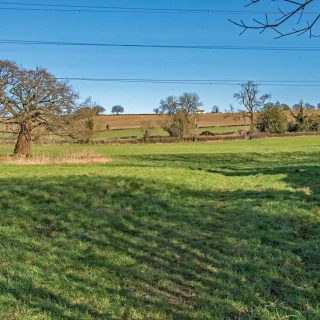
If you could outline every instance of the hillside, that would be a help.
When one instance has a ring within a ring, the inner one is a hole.
[[[147,114],[143,115],[103,115],[95,117],[95,129],[98,131],[103,131],[107,129],[107,125],[109,126],[109,130],[126,129],[130,129],[141,128],[145,122],[150,122],[152,126],[159,127],[163,115]],[[202,128],[209,127],[218,127],[237,126],[241,126],[245,125],[245,120],[241,117],[239,113],[218,113],[220,114],[207,113],[199,116],[198,126]],[[315,114],[320,115],[320,110],[316,110],[314,111],[306,111],[306,113],[311,114]],[[291,115],[289,112],[288,115],[290,121]]]
[[[145,122],[149,122],[155,127],[159,127],[163,115],[148,115],[118,115],[106,116],[104,115],[96,117],[95,122],[96,130],[101,131],[106,130],[108,124],[110,130],[121,129],[128,129],[141,128]],[[214,127],[231,126],[244,125],[245,123],[243,119],[239,119],[239,114],[204,114],[200,116],[198,123],[199,127],[209,127],[216,126]]]
[[[151,124],[152,127],[156,128],[160,127],[161,120],[164,116],[163,115],[147,114],[138,114],[134,115],[104,115],[96,116],[94,120],[95,128],[96,131],[118,130],[123,129],[140,129],[146,122]],[[199,115],[198,126],[199,128],[222,127],[230,127],[243,126],[246,124],[244,119],[237,113],[221,113],[217,114],[209,113],[207,114]],[[14,127],[9,125],[1,124],[0,120],[0,132],[12,132],[14,129]],[[320,110],[316,110],[314,111],[306,111],[307,114],[320,115]],[[291,114],[289,112],[287,113],[289,122],[292,118]]]

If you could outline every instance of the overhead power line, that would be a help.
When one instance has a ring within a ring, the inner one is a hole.
[[[0,39],[0,44],[21,45],[30,45],[57,46],[66,46],[89,47],[111,47],[134,48],[147,48],[170,49],[180,49],[203,50],[213,50],[256,51],[289,51],[312,52],[316,52],[320,51],[320,47],[305,47],[270,46],[238,46],[216,45],[172,45],[162,44],[145,44],[113,43],[101,43],[79,42],[50,41],[46,41],[38,40],[40,41],[28,40]]]
[[[1,7],[0,10],[32,11],[45,11],[80,12],[93,12],[102,13],[106,12],[131,13],[150,13],[173,14],[177,13],[188,14],[263,14],[263,15],[267,13],[261,11],[237,10],[231,10],[203,9],[170,8],[135,7],[111,6],[76,5],[58,4],[25,3],[27,2],[16,2],[0,1],[0,5],[4,5],[8,7]],[[266,14],[278,14],[280,13],[275,11],[270,11]],[[317,12],[307,12],[304,14],[317,14]]]
[[[75,81],[98,82],[104,82],[127,83],[137,83],[160,84],[185,84],[213,86],[215,85],[230,86],[237,86],[249,80],[222,80],[217,79],[213,80],[207,79],[208,80],[186,79],[167,79],[133,78],[99,78],[77,77],[59,77],[58,80],[69,81]],[[307,80],[303,81],[287,80],[259,80],[255,82],[261,85],[273,86],[292,87],[320,87],[320,80]]]

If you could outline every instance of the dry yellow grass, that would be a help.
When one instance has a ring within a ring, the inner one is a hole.
[[[25,157],[20,157],[9,155],[2,155],[0,158],[0,163],[4,164],[23,165],[37,165],[60,164],[100,164],[107,163],[112,161],[112,159],[104,156],[100,154],[84,151],[79,153],[63,153],[56,155],[48,155],[44,154],[35,156]]]

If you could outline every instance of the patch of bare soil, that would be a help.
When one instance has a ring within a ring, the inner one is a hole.
[[[58,155],[44,155],[46,154],[41,155],[25,157],[9,155],[0,155],[0,163],[6,164],[23,165],[37,165],[60,164],[102,164],[112,162],[112,159],[97,153],[85,152],[78,153],[62,153]]]

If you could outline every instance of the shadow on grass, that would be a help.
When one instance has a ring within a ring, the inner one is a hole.
[[[227,175],[249,175],[280,172],[287,172],[286,181],[295,188],[304,187],[306,181],[312,189],[312,196],[302,191],[285,191],[265,190],[260,192],[249,190],[227,191],[199,190],[158,181],[132,179],[123,177],[89,176],[51,177],[44,179],[2,179],[0,187],[1,197],[1,228],[7,232],[0,233],[0,316],[16,316],[17,320],[28,314],[57,319],[276,319],[280,318],[315,319],[320,316],[319,191],[316,181],[320,169],[316,167],[291,172],[288,168],[262,169],[253,167],[245,170],[233,169],[215,171]],[[204,159],[201,155],[191,159],[200,162]]]
[[[235,153],[223,153],[176,154],[138,155],[123,156],[119,157],[134,166],[139,166],[143,167],[147,166],[152,167],[174,167],[195,169],[218,168],[220,169],[235,170],[246,168],[258,168],[289,167],[312,166],[320,160],[320,152],[279,152],[276,149],[274,153],[245,153],[241,154]],[[115,162],[114,166],[122,166],[123,164]]]

